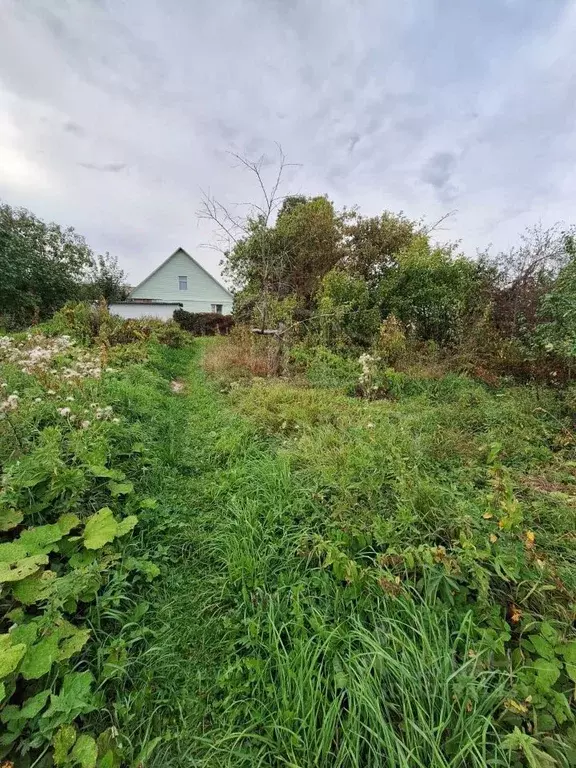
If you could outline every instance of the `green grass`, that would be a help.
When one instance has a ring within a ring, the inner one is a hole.
[[[301,388],[287,382],[257,382],[222,395],[200,370],[197,351],[155,347],[149,366],[135,366],[108,383],[108,399],[131,424],[128,442],[140,441],[147,464],[137,482],[138,492],[158,499],[157,508],[143,511],[131,545],[133,553],[150,556],[161,568],[161,577],[136,593],[111,592],[95,625],[103,646],[122,643],[129,653],[117,678],[109,710],[98,717],[114,722],[133,761],[151,768],[182,766],[373,768],[379,766],[457,768],[522,764],[522,750],[511,753],[501,742],[514,725],[527,729],[533,711],[520,718],[503,707],[504,700],[520,696],[517,677],[535,661],[525,649],[521,661],[511,659],[521,640],[547,614],[560,636],[568,637],[575,581],[573,444],[566,440],[564,405],[552,392],[511,387],[495,392],[457,375],[435,382],[401,381],[394,400],[370,402],[347,397],[340,386]],[[567,724],[531,728],[541,746],[567,766]],[[514,500],[520,502],[521,518],[506,530],[497,520],[508,515]],[[184,393],[172,394],[168,382],[177,377],[186,382]],[[512,605],[523,616],[517,625],[507,620]],[[526,531],[535,533],[536,550],[526,547]],[[501,446],[496,458],[487,461],[492,444]]]
[[[483,664],[482,655],[468,654],[478,644],[472,617],[407,590],[401,598],[386,594],[376,583],[346,583],[314,553],[311,541],[335,533],[334,510],[344,508],[333,489],[352,493],[354,472],[381,472],[382,460],[371,471],[373,433],[355,421],[365,404],[305,390],[284,390],[280,406],[276,396],[283,388],[258,387],[235,396],[239,416],[215,390],[185,352],[162,349],[154,365],[165,377],[184,376],[186,393],[142,400],[142,373],[115,384],[117,408],[140,414],[146,446],[155,459],[143,483],[160,502],[140,527],[140,547],[162,564],[162,578],[147,592],[146,647],[136,654],[118,691],[114,717],[120,730],[149,757],[145,765],[314,766],[404,766],[475,766],[509,764],[495,725],[507,683],[506,674]],[[365,506],[373,505],[376,489],[361,497]],[[395,451],[393,472],[407,457]],[[287,416],[293,426],[283,428],[276,418]],[[358,497],[349,509],[354,519]],[[375,409],[384,415],[385,403]],[[355,438],[353,451],[346,443]]]
[[[55,393],[14,366],[6,366],[7,389],[23,395],[13,421],[2,420],[0,456],[31,515],[45,495],[49,501],[29,523],[47,522],[72,505],[84,517],[109,503],[120,517],[134,511],[139,520],[131,538],[124,538],[91,605],[64,604],[63,609],[90,630],[90,644],[69,663],[94,675],[94,711],[73,717],[85,734],[106,732],[127,767],[261,768],[462,768],[576,765],[576,732],[574,727],[576,547],[576,453],[569,399],[552,390],[509,386],[494,391],[461,375],[429,380],[386,371],[388,398],[374,401],[351,397],[353,366],[325,355],[310,381],[252,379],[223,391],[201,371],[202,342],[180,350],[149,343],[147,361],[134,362],[146,348],[115,350],[126,362],[96,381],[59,384]],[[48,766],[51,735],[35,741],[44,714],[36,711],[32,733],[19,739],[18,758],[40,747],[36,767]],[[104,465],[126,475],[128,498],[119,497],[100,470]],[[78,427],[98,403],[111,406],[115,418]],[[58,690],[64,666],[42,682],[47,693]],[[79,416],[73,421],[57,410],[68,402]],[[153,581],[143,555],[161,570]],[[185,384],[176,394],[169,383],[177,377]],[[36,693],[35,683],[22,682],[27,695]]]

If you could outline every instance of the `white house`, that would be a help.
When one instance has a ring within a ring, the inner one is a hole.
[[[126,317],[154,316],[165,320],[171,318],[173,311],[181,306],[185,310],[191,312],[211,312],[221,314],[230,314],[232,310],[233,295],[225,288],[183,249],[179,248],[130,292],[127,301],[110,305],[110,312]]]

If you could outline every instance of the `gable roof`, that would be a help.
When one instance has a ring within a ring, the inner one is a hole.
[[[181,247],[179,247],[143,280],[137,285],[130,290],[129,296],[140,288],[151,278],[157,273],[175,256],[180,253],[184,254],[189,260],[213,281],[217,286],[223,290],[232,298],[232,293],[217,280],[200,264]]]

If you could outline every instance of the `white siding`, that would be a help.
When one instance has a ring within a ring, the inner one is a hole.
[[[154,303],[148,304],[112,303],[108,306],[111,314],[120,316],[125,319],[138,319],[148,317],[167,321],[172,319],[174,311],[179,308],[177,305],[155,304]]]
[[[223,314],[230,314],[232,310],[232,295],[188,256],[182,249],[178,249],[156,272],[151,274],[145,281],[131,292],[130,298],[140,299],[144,298],[159,301],[173,301],[182,303],[184,309],[190,312],[210,312],[212,304],[222,304]],[[187,290],[179,290],[179,279],[182,275],[187,277]]]

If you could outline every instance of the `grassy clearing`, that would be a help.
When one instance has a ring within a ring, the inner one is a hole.
[[[198,365],[198,349],[148,346],[148,362],[130,364],[75,395],[74,409],[93,397],[111,406],[118,421],[84,430],[66,422],[69,434],[93,451],[104,444],[102,461],[119,469],[134,486],[134,501],[110,500],[105,480],[82,491],[91,511],[106,502],[125,513],[132,503],[140,521],[120,550],[124,565],[146,556],[161,573],[158,579],[134,578],[129,567],[112,572],[84,618],[91,640],[75,666],[90,671],[97,689],[97,708],[78,717],[85,732],[116,734],[113,762],[96,766],[266,766],[367,768],[381,766],[449,768],[492,765],[574,765],[572,715],[576,647],[572,641],[576,480],[568,404],[548,390],[513,387],[492,391],[459,375],[430,380],[396,375],[386,400],[369,401],[348,396],[351,365],[313,371],[315,386],[255,379],[219,392]],[[34,404],[35,392],[28,392],[22,419],[52,418],[45,403]],[[5,441],[6,463],[19,447]],[[23,387],[20,373],[9,385]]]
[[[232,386],[227,399],[265,441],[263,458],[251,466],[246,487],[233,485],[234,503],[213,534],[231,575],[225,590],[246,626],[235,646],[236,659],[225,681],[226,704],[209,739],[221,762],[232,765],[378,765],[385,755],[390,765],[479,765],[555,759],[561,765],[573,765],[573,646],[576,483],[570,401],[548,389],[510,386],[495,390],[462,376],[449,375],[439,379],[391,375],[389,399],[371,402],[348,397],[347,362],[343,371],[314,372],[315,388],[255,379],[249,386]],[[363,674],[363,685],[354,685],[359,658],[389,654],[386,679]],[[383,642],[393,627],[405,634],[390,651]],[[422,666],[426,646],[435,648],[434,663]],[[242,458],[232,463],[233,475],[243,478]],[[447,688],[436,678],[445,658]],[[396,686],[389,670],[398,670]],[[424,702],[415,693],[426,690]]]
[[[235,415],[193,364],[187,375],[187,391],[164,406],[163,418],[173,422],[177,442],[170,461],[148,477],[148,490],[163,500],[146,530],[144,546],[162,551],[167,566],[145,619],[154,642],[132,667],[125,711],[136,741],[161,736],[149,764],[377,766],[383,763],[402,766],[510,765],[510,750],[502,745],[503,700],[513,692],[514,678],[510,666],[493,663],[506,633],[504,619],[481,622],[494,611],[489,602],[473,607],[491,574],[482,574],[479,558],[469,563],[479,582],[470,585],[462,573],[446,573],[431,559],[430,566],[394,562],[393,553],[450,547],[450,558],[463,555],[451,540],[464,526],[487,541],[495,522],[484,518],[490,484],[485,451],[497,433],[520,473],[549,464],[555,453],[518,437],[526,425],[553,441],[555,416],[535,415],[529,398],[520,409],[513,393],[499,399],[464,380],[447,381],[448,392],[416,392],[409,403],[365,403],[331,391],[263,383],[235,390],[229,397],[241,415]],[[563,498],[557,519],[565,517],[571,503]],[[396,570],[377,559],[385,550]],[[526,551],[521,537],[509,546]],[[182,353],[164,351],[177,362]]]

